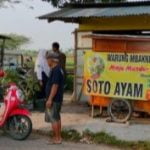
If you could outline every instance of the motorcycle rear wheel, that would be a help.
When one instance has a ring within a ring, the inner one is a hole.
[[[24,140],[28,138],[32,131],[32,124],[31,119],[27,116],[20,115],[16,115],[11,117],[10,117],[7,122],[6,128],[4,128],[8,131],[5,133],[9,134],[10,137],[16,140]]]

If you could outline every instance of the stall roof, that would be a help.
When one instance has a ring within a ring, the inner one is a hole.
[[[116,17],[135,16],[140,16],[144,15],[146,16],[150,16],[150,1],[146,1],[144,2],[133,2],[121,3],[95,4],[73,4],[67,5],[60,10],[54,12],[38,17],[40,19],[47,19],[49,22],[57,20],[68,22],[76,22],[76,23],[80,22],[80,19],[87,18],[107,18]]]
[[[144,36],[130,35],[116,35],[112,34],[114,35],[108,34],[103,35],[105,34],[90,34],[88,35],[84,35],[83,38],[87,38],[100,39],[104,40],[104,39],[119,40],[125,40],[129,41],[127,40],[132,41],[132,40],[135,41],[150,41],[150,36]]]

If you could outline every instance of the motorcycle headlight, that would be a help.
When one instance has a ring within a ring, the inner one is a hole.
[[[19,89],[17,92],[17,96],[20,101],[24,101],[24,97],[25,98],[23,93],[22,90]]]

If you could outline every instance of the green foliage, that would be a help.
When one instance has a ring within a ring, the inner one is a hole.
[[[20,86],[19,84],[20,87],[23,91],[25,96],[25,100],[29,102],[32,102],[33,100],[36,96],[36,92],[40,90],[40,87],[38,82],[36,78],[37,77],[32,76],[34,75],[28,75],[30,76],[26,76],[26,79],[25,77],[21,84]]]
[[[71,91],[72,92],[73,91],[73,87],[74,83],[73,85],[74,81],[74,76],[72,75],[67,75],[66,82],[65,81],[66,85],[65,90],[67,91]]]
[[[6,3],[6,2],[10,4],[19,4],[23,1],[21,0],[0,0],[0,7],[3,7],[1,8],[6,7],[8,6],[4,4]]]
[[[27,49],[23,49],[22,52],[23,52],[25,56],[36,57],[38,55],[38,51],[32,50],[34,49],[31,50]]]
[[[150,141],[139,141],[135,142],[131,141],[126,141],[118,139],[116,137],[109,134],[103,131],[104,132],[100,132],[94,133],[88,130],[87,130],[83,132],[82,138],[85,138],[89,140],[90,141],[91,141],[96,144],[104,144],[117,147],[120,148],[131,150],[150,150]]]
[[[150,150],[150,141],[139,141],[135,142],[131,141],[126,141],[117,139],[116,137],[109,134],[103,131],[103,132],[94,133],[88,130],[85,130],[82,134],[82,136],[78,131],[71,129],[69,130],[64,130],[62,131],[62,135],[63,139],[67,141],[79,142],[83,141],[81,142],[87,143],[104,144],[116,147],[121,148],[128,150]],[[52,137],[52,134],[51,135]]]
[[[74,60],[73,56],[71,57],[67,55],[66,70],[67,69],[72,69],[73,71],[74,67]]]
[[[6,75],[2,78],[0,78],[0,84],[4,87],[8,87],[6,86],[10,83],[15,83],[19,86],[20,77],[18,73],[14,70],[7,70],[5,71]],[[0,99],[3,99],[3,96],[5,92],[5,88],[1,88],[0,91]]]
[[[70,54],[71,50],[67,50],[69,51],[69,54],[67,54],[67,58],[66,67],[67,72],[73,72],[74,70],[74,59],[71,53],[71,56]],[[72,92],[73,91],[74,81],[74,75],[70,74],[68,74],[66,80],[66,85],[65,90],[67,91],[71,91]]]
[[[127,148],[134,145],[134,143],[130,142],[117,139],[116,137],[109,134],[105,132],[103,132],[93,133],[88,130],[86,130],[85,132],[84,130],[83,136],[89,139],[95,143],[98,144],[105,144],[115,146]]]
[[[62,131],[62,135],[63,139],[65,139],[67,141],[72,141],[76,142],[80,141],[81,137],[80,132],[79,134],[76,130],[70,129],[72,130],[64,130]]]
[[[113,2],[111,3],[116,2],[123,2],[127,0],[67,0],[69,1],[63,0],[42,0],[45,1],[49,2],[55,7],[60,7],[67,3],[75,3],[79,4],[94,3],[99,3],[97,2],[102,3],[100,2],[104,3]]]
[[[29,43],[30,42],[30,38],[27,37],[23,35],[19,35],[15,34],[11,33],[13,34],[7,34],[6,36],[10,37],[12,39],[10,40],[6,40],[5,47],[7,50],[17,50],[21,48],[21,46],[22,46]],[[0,40],[0,45],[2,45],[2,40]]]
[[[18,73],[16,72],[18,71],[12,70],[6,70],[5,73],[6,73],[5,77],[4,77],[0,79],[0,83],[5,86],[6,85],[10,83],[14,83],[19,84],[20,77]]]
[[[77,131],[73,129],[67,129],[69,130],[66,129],[62,130],[61,134],[63,139],[63,140],[68,141],[75,142],[79,142],[80,141],[82,137],[80,133]],[[44,130],[44,132],[41,130],[40,130],[35,133],[39,133],[40,135],[44,135],[48,136],[53,137],[53,132],[52,131],[48,132],[45,132]]]
[[[79,4],[86,3],[96,3],[101,2],[105,3],[112,2],[123,2],[127,0],[67,0],[69,1],[63,0],[41,0],[44,1],[49,2],[53,5],[52,6],[56,7],[60,7],[67,3],[81,3]],[[19,0],[0,0],[0,7],[3,7],[5,2],[9,2],[11,4],[19,4],[23,1]],[[28,8],[32,9],[35,7],[31,6]]]
[[[35,98],[36,92],[40,90],[40,88],[39,84],[37,80],[34,76],[35,75],[27,75],[23,76],[19,74],[16,70],[6,70],[5,73],[6,71],[6,75],[5,77],[0,79],[0,83],[5,86],[9,84],[10,83],[16,83],[18,87],[22,90],[25,96],[25,100],[28,102],[30,102]]]

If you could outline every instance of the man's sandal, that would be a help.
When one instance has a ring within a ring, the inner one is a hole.
[[[56,141],[58,142],[50,140],[48,142],[47,140],[47,145],[58,145],[62,144],[62,141]]]

